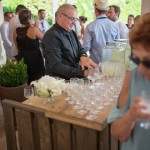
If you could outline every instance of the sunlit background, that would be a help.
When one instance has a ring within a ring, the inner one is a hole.
[[[37,18],[37,15],[38,9],[45,9],[46,11],[47,16],[46,18],[51,25],[52,23],[53,16],[52,13],[53,10],[52,5],[52,0],[14,0],[2,0],[3,4],[3,10],[4,12],[8,11],[12,11],[14,12],[17,5],[19,4],[23,4],[31,10],[34,17]],[[135,16],[141,14],[141,0],[108,0],[109,5],[115,4],[116,5],[120,6],[121,10],[121,14],[120,16],[121,20],[125,23],[127,22],[127,18],[129,14],[134,14]],[[94,17],[94,13],[93,4],[94,0],[75,0],[75,5],[77,6],[78,10],[78,16],[84,16],[88,18],[88,21],[85,23],[87,24],[92,21],[93,21]],[[65,0],[59,0],[59,5],[65,3]]]

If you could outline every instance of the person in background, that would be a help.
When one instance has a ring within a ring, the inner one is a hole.
[[[85,22],[87,21],[87,17],[81,16],[80,15],[79,20],[81,28],[81,33],[83,38],[85,27]]]
[[[50,29],[50,27],[49,23],[45,20],[46,14],[44,9],[40,9],[39,11],[38,9],[38,17],[39,27],[44,34],[48,29]]]
[[[137,15],[134,19],[134,26],[139,19],[140,19],[140,15]]]
[[[26,9],[27,8],[23,5],[18,5],[16,8],[15,16],[13,17],[12,18],[9,23],[9,39],[12,44],[11,51],[11,59],[14,60],[16,59],[14,58],[18,55],[18,51],[13,40],[13,36],[14,32],[18,26],[19,27],[21,25],[19,20],[18,17],[18,16],[21,11]]]
[[[128,39],[129,30],[127,26],[119,19],[120,13],[120,7],[119,7],[115,5],[111,5],[110,7],[109,5],[109,9],[107,13],[107,17],[111,20],[115,22],[119,28],[120,32],[120,38],[123,39]]]
[[[11,52],[10,52],[12,44],[9,39],[9,23],[12,17],[11,14],[12,13],[6,12],[4,14],[4,20],[0,27],[0,31],[3,42],[4,49],[5,49],[6,56],[7,62],[10,58],[11,60]]]
[[[21,11],[19,14],[19,18],[21,25],[22,26],[18,27],[14,33],[14,39],[15,43],[18,48],[18,54],[17,59],[18,61],[23,58],[24,58],[24,61],[27,65],[28,80],[28,84],[33,81],[38,79],[45,75],[45,70],[44,63],[41,52],[39,46],[39,40],[42,40],[44,34],[43,33],[36,25],[35,23],[33,26],[33,23],[32,16],[30,11],[26,9],[26,10]]]
[[[79,20],[77,20],[74,25],[73,28],[74,32],[76,33],[77,37],[81,44],[82,46],[83,42],[82,37],[81,28]],[[77,7],[75,5],[71,5],[76,9],[77,11]]]
[[[12,15],[10,16],[13,17],[15,16],[15,13],[13,12],[8,12]]]
[[[141,96],[141,93],[150,93],[150,11],[149,13],[142,15],[130,32],[129,35],[129,41],[131,46],[131,50],[132,50],[130,58],[137,66],[137,67],[130,72],[128,72],[126,77],[121,91],[122,91],[118,99],[117,103],[110,114],[108,118],[108,123],[111,123],[111,135],[122,142],[122,149],[120,150],[149,150],[150,148],[150,140],[149,142],[150,136],[150,130],[145,128],[143,124],[140,123],[147,119],[150,126],[150,122],[149,101],[147,104],[143,104],[145,98]]]
[[[127,29],[131,29],[134,25],[134,15],[130,14],[128,17],[128,24],[125,25],[129,28]]]
[[[107,2],[103,0],[96,0],[94,4],[94,7],[96,18],[94,21],[87,25],[84,33],[83,44],[84,49],[87,53],[88,50],[90,53],[90,58],[97,64],[98,64],[103,61],[103,49],[106,45],[107,40],[108,41],[111,42],[115,40],[120,38],[120,33],[118,28],[116,24],[112,21],[107,18],[106,13],[109,8]]]
[[[75,77],[82,78],[86,78],[88,75],[88,71],[86,67],[93,67],[93,69],[96,65],[92,60],[88,58],[85,52],[77,38],[76,33],[72,30],[75,23],[78,19],[77,18],[77,11],[72,5],[68,4],[64,4],[60,6],[56,12],[56,22],[51,28],[51,29],[46,32],[42,40],[42,46],[45,59],[46,74],[52,76],[56,76],[68,80],[71,78]]]

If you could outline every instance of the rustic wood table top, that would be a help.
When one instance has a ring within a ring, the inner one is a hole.
[[[45,103],[45,100],[46,102],[48,98],[44,98],[35,96],[30,99],[32,100],[27,100],[23,102],[23,103],[37,107],[45,109],[45,115],[46,117],[73,124],[78,125],[84,127],[90,128],[95,130],[102,131],[107,125],[107,118],[110,112],[113,107],[114,104],[110,106],[108,106],[99,114],[98,114],[96,119],[92,120],[86,120],[85,118],[87,114],[81,115],[83,114],[78,114],[76,110],[71,107],[73,106],[69,104],[64,100],[67,95],[68,94],[64,93],[62,95],[55,97],[54,98],[54,102],[49,103]],[[32,101],[32,104],[29,104],[29,101]]]

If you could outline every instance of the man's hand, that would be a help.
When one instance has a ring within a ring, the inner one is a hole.
[[[83,56],[81,56],[80,59],[81,63],[81,67],[83,71],[84,69],[84,67],[89,67],[87,68],[91,67],[94,68],[98,65],[96,64],[92,61],[92,60],[87,57]]]

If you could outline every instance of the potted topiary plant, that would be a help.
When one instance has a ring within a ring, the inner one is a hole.
[[[27,67],[23,60],[22,58],[22,60],[18,62],[14,62],[10,61],[6,64],[0,67],[0,99],[10,99],[18,101],[22,102],[21,101],[25,100],[24,95],[24,94],[23,90],[27,83]]]

